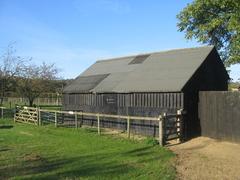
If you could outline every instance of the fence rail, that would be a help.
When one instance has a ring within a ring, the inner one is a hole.
[[[96,119],[96,125],[98,134],[102,134],[101,133],[102,124],[107,121],[103,118],[120,119],[124,120],[127,124],[126,128],[127,137],[130,138],[132,122],[133,120],[144,121],[153,121],[158,122],[159,145],[164,145],[167,140],[173,139],[177,139],[181,140],[181,132],[182,112],[180,109],[175,115],[173,114],[168,115],[167,113],[162,114],[157,117],[145,117],[135,116],[117,115],[98,113],[81,112],[52,110],[41,109],[35,108],[25,107],[15,113],[15,122],[32,123],[36,125],[42,125],[52,123],[54,123],[55,127],[61,126],[65,126],[71,124],[73,127],[78,128],[82,126],[83,116],[88,117],[92,119]],[[175,117],[175,120],[170,123],[166,123],[168,118],[169,117]],[[80,124],[79,122],[80,119]]]

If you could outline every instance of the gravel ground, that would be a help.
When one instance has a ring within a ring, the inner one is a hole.
[[[227,142],[223,142],[208,138],[204,137],[199,137],[178,145],[170,146],[168,148],[177,154],[176,161],[176,168],[178,175],[178,179],[197,180],[195,179],[204,180],[215,180],[213,179],[219,180],[223,179],[230,180],[240,180],[240,144],[236,144]]]

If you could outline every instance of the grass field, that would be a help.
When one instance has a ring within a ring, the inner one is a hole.
[[[55,128],[51,126],[40,127],[24,124],[15,124],[10,120],[4,120],[0,119],[0,179],[89,179],[175,179],[175,170],[173,166],[173,160],[174,154],[166,149],[147,144],[145,140],[141,142],[137,141],[124,139],[116,136],[104,135],[98,136],[94,129],[83,129]]]

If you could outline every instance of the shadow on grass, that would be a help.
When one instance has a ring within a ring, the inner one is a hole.
[[[162,158],[161,152],[158,156],[140,159],[135,157],[153,153],[150,146],[147,147],[141,148],[121,153],[98,153],[89,155],[78,155],[74,157],[51,157],[45,158],[38,155],[26,155],[22,158],[21,162],[12,166],[10,165],[4,167],[0,167],[0,179],[10,179],[15,177],[19,178],[30,179],[64,179],[67,177],[71,179],[80,178],[78,177],[87,178],[91,178],[95,179],[100,177],[109,179],[123,176],[131,171],[138,170],[139,164],[149,162],[153,162],[158,160]]]
[[[0,152],[3,152],[11,150],[10,148],[0,148]]]
[[[13,128],[13,125],[0,125],[0,129],[9,129]]]
[[[55,158],[47,158],[49,159],[39,158],[25,159],[19,164],[12,166],[0,167],[0,179],[10,179],[16,177],[27,179],[36,179],[40,178],[49,179],[56,179],[68,177],[70,178],[83,177],[91,178],[92,177],[114,177],[119,176],[130,171],[135,168],[127,164],[113,159],[118,154],[104,154],[86,155],[69,158],[61,158],[63,159]]]

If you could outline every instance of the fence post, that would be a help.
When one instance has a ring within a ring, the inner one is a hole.
[[[55,112],[55,127],[57,127],[57,112]]]
[[[130,137],[130,117],[128,115],[127,120],[127,133],[129,139]]]
[[[178,115],[177,120],[177,133],[179,133],[178,143],[180,143],[182,140],[182,116],[183,112],[181,108],[180,110],[177,110],[177,117]]]
[[[16,112],[17,114],[16,110],[15,108],[15,110],[13,119],[15,124],[16,121]]]
[[[83,121],[83,112],[80,112],[80,125],[78,126],[82,127]]]
[[[3,107],[1,107],[1,117],[3,120]]]
[[[166,117],[166,113],[163,113],[163,115],[160,115],[159,118],[159,145],[162,146],[165,144],[164,131],[164,122]]]
[[[159,145],[162,146],[163,144],[163,142],[162,139],[163,141],[162,136],[162,124],[163,118],[160,114],[159,119]]]
[[[99,114],[97,114],[97,118],[98,128],[98,133],[100,136],[100,118]]]
[[[75,128],[78,128],[78,120],[77,122],[78,119],[76,111],[75,114]]]
[[[37,111],[38,111],[38,121],[40,127],[41,125],[41,112],[39,107]]]
[[[16,123],[16,117],[19,110],[18,107],[19,106],[15,106],[14,117],[14,123]]]

